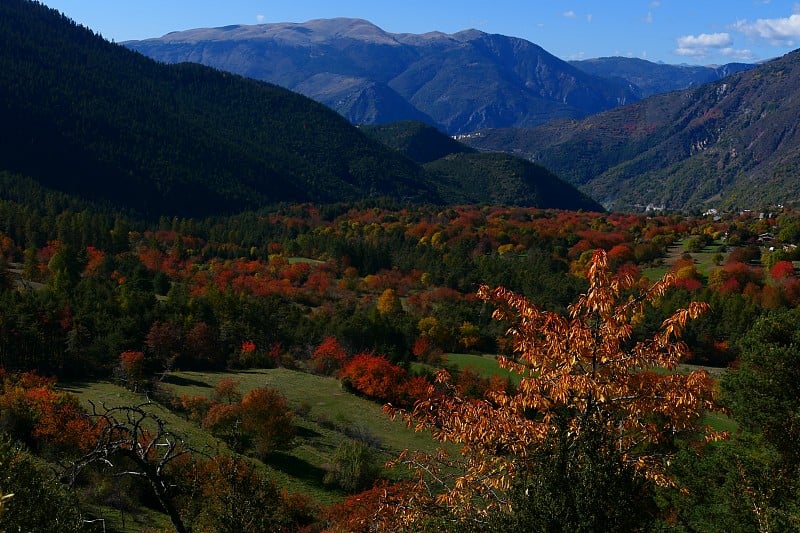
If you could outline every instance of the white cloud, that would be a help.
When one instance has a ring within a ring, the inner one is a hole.
[[[793,46],[796,41],[800,40],[800,13],[796,13],[786,18],[768,19],[758,19],[754,21],[742,20],[737,21],[732,27],[733,30],[738,31],[753,39],[763,40],[776,45],[782,45]]]
[[[732,44],[732,40],[729,33],[715,33],[713,34],[702,34],[695,36],[689,35],[678,37],[677,42],[679,47],[684,48],[719,48],[728,46]]]
[[[651,11],[648,11],[647,15],[643,19],[645,23],[650,24],[653,22],[653,16]]]
[[[593,14],[591,13],[586,14],[587,22],[591,23],[593,18]]]
[[[701,34],[696,36],[690,35],[682,36],[677,38],[677,49],[673,52],[678,55],[696,57],[702,57],[708,54],[710,49],[730,49],[733,43],[729,33],[715,33],[713,34]]]
[[[265,16],[261,14],[258,14],[256,17],[257,22],[260,24],[264,22],[265,18]]]
[[[661,6],[661,2],[657,0],[655,0],[651,2],[649,6],[651,9],[655,9]]]
[[[576,15],[574,11],[570,10],[563,12],[563,16],[567,18],[576,18]]]
[[[700,58],[709,55],[710,52],[736,60],[744,60],[749,61],[754,59],[754,55],[752,51],[748,49],[738,49],[733,47],[733,41],[729,33],[716,33],[714,34],[701,34],[696,36],[690,35],[682,36],[677,39],[677,48],[673,51],[677,55]]]

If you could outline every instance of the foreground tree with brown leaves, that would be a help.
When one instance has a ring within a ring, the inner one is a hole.
[[[500,357],[500,365],[521,375],[516,392],[494,391],[477,400],[462,397],[446,371],[439,371],[429,399],[418,402],[410,413],[386,406],[393,415],[400,415],[417,430],[430,430],[437,441],[453,444],[436,456],[406,452],[395,461],[411,468],[417,475],[415,489],[402,500],[387,501],[376,517],[387,529],[417,527],[432,516],[446,516],[445,521],[461,521],[459,526],[489,524],[490,516],[513,516],[546,471],[550,472],[549,483],[562,483],[564,491],[576,491],[575,485],[582,482],[584,493],[560,504],[565,507],[589,506],[585,493],[595,493],[591,504],[603,508],[625,505],[625,501],[604,501],[603,494],[614,499],[621,489],[612,487],[616,480],[624,478],[628,490],[636,491],[649,484],[669,485],[670,480],[664,472],[676,438],[685,435],[704,441],[723,436],[699,425],[704,412],[715,409],[712,380],[702,369],[688,374],[675,372],[679,363],[689,355],[688,346],[679,339],[687,322],[704,312],[708,305],[695,302],[666,319],[659,330],[634,340],[634,325],[640,321],[648,305],[655,305],[674,281],[669,275],[651,286],[640,287],[630,278],[612,274],[605,252],[596,251],[588,267],[589,289],[570,307],[568,317],[541,309],[525,298],[506,289],[481,287],[479,297],[496,305],[493,317],[510,324],[508,331],[514,350],[513,358]],[[583,520],[581,509],[573,510],[587,529],[598,530],[600,520],[608,524],[609,516]],[[551,498],[553,491],[551,487],[539,492]],[[600,483],[612,488],[595,487]]]

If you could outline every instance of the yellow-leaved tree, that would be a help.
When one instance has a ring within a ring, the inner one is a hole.
[[[624,506],[636,504],[639,493],[653,484],[670,484],[665,468],[677,436],[689,435],[701,442],[724,436],[700,425],[703,414],[716,408],[713,400],[714,382],[702,369],[689,373],[676,372],[678,364],[690,354],[680,335],[687,322],[705,312],[707,304],[695,302],[666,319],[657,331],[634,337],[634,329],[649,305],[656,304],[674,280],[670,275],[650,286],[641,286],[630,278],[613,275],[604,251],[596,251],[588,266],[589,289],[569,308],[568,316],[540,309],[524,297],[503,288],[480,287],[479,297],[497,306],[492,316],[508,324],[514,356],[499,358],[501,366],[519,374],[519,383],[514,392],[496,390],[479,400],[461,397],[446,371],[439,371],[429,397],[407,412],[386,407],[394,415],[399,415],[418,430],[430,430],[434,439],[449,444],[436,455],[405,452],[395,462],[409,466],[417,475],[413,492],[384,503],[375,519],[388,529],[413,528],[437,515],[465,530],[467,523],[487,525],[492,516],[518,517],[533,497],[543,498],[555,521],[551,525],[539,510],[530,525],[519,522],[508,530],[523,527],[530,530],[568,527],[592,531],[637,529],[636,524],[623,522],[636,511]]]

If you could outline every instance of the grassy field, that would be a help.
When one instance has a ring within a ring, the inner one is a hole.
[[[447,363],[455,366],[459,368],[469,368],[475,371],[482,376],[486,377],[499,376],[508,378],[513,383],[519,383],[520,376],[517,374],[499,366],[496,356],[488,354],[480,355],[457,353],[450,353],[446,355]]]
[[[429,435],[408,430],[402,421],[393,421],[383,413],[381,405],[343,391],[338,381],[330,378],[280,368],[235,372],[174,372],[163,385],[173,395],[199,395],[210,396],[214,385],[224,377],[239,381],[242,392],[265,386],[278,390],[285,396],[296,413],[297,434],[290,449],[272,454],[266,462],[271,475],[290,492],[304,493],[325,505],[343,500],[344,494],[322,483],[326,465],[330,464],[338,445],[348,439],[356,437],[371,442],[376,446],[380,460],[385,461],[395,457],[404,449],[419,449],[432,451],[437,447]],[[109,406],[138,404],[146,399],[112,383],[69,383],[62,388],[77,395],[88,404],[89,400]],[[167,421],[170,428],[184,437],[190,446],[200,450],[229,452],[225,444],[194,424],[154,403],[152,410]]]
[[[323,477],[339,444],[349,438],[356,437],[374,443],[381,460],[389,460],[405,449],[435,450],[437,444],[426,434],[412,432],[400,421],[392,421],[382,411],[382,406],[343,391],[338,380],[281,368],[248,370],[237,372],[174,372],[163,385],[173,395],[199,395],[210,396],[215,384],[225,377],[238,381],[242,392],[265,386],[278,390],[287,398],[296,415],[297,435],[290,449],[272,454],[266,462],[265,469],[286,491],[307,495],[324,505],[336,503],[345,498],[343,493],[323,483]],[[62,383],[62,389],[77,395],[88,407],[89,401],[108,407],[139,404],[146,401],[145,397],[110,382]],[[182,436],[191,448],[208,452],[231,453],[225,444],[183,417],[154,402],[148,409],[165,420],[169,429]],[[169,526],[166,516],[153,512],[130,513],[123,515],[117,510],[102,509],[102,513],[108,520],[107,527],[120,531],[139,531],[144,528],[159,529]],[[498,367],[495,357],[490,355],[447,354],[449,364],[462,368],[471,368],[485,376],[502,375],[517,377]],[[704,422],[719,430],[736,430],[735,424],[723,414],[709,413]],[[719,377],[724,370],[709,369],[714,377]],[[697,367],[682,365],[680,370],[687,372]],[[389,477],[402,475],[396,472]]]
[[[319,260],[310,258],[302,257],[289,257],[287,260],[289,264],[300,263],[306,263],[310,265],[317,265],[324,264],[324,261]]]
[[[685,245],[686,241],[682,240],[668,247],[667,254],[663,259],[660,265],[643,270],[642,274],[650,280],[655,281],[661,278],[674,264],[679,259],[686,253]],[[690,254],[698,271],[704,276],[708,276],[709,272],[717,267],[715,260],[719,254],[726,255],[726,253],[722,252],[723,244],[721,241],[714,241],[711,245],[707,246],[698,252],[694,252]]]

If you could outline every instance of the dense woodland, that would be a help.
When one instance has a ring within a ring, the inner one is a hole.
[[[570,183],[578,186],[606,207],[621,210],[640,210],[649,205],[676,209],[701,211],[711,207],[740,210],[763,203],[778,204],[797,199],[796,169],[799,138],[790,118],[797,115],[797,78],[800,73],[800,52],[796,51],[711,83],[697,85],[685,90],[656,95],[638,102],[578,120],[555,120],[531,129],[501,129],[485,131],[465,137],[468,143],[481,150],[504,150],[532,158]]]
[[[479,170],[464,164],[441,166],[432,173],[412,160],[368,137],[329,108],[283,88],[193,64],[164,65],[107,41],[56,12],[26,0],[10,0],[0,4],[0,120],[15,127],[0,131],[0,158],[2,169],[34,178],[45,186],[157,218],[161,215],[196,216],[230,214],[279,202],[331,202],[386,197],[407,201],[447,204],[492,201],[485,191],[494,188],[495,200],[517,205],[571,209],[600,209],[599,205],[541,167],[518,159],[509,170],[509,155],[482,156]],[[441,132],[435,142],[462,150]],[[463,186],[454,186],[453,181],[463,179]]]
[[[19,176],[5,175],[7,192],[0,204],[0,250],[3,268],[0,314],[0,363],[4,367],[0,422],[6,437],[2,491],[14,493],[1,520],[21,520],[31,504],[26,495],[44,492],[57,514],[43,514],[41,521],[99,519],[116,507],[113,500],[97,508],[91,497],[112,473],[90,461],[74,472],[73,491],[65,468],[93,453],[109,435],[102,430],[130,418],[130,413],[95,411],[59,389],[59,383],[105,380],[139,393],[141,417],[161,420],[146,403],[150,399],[219,439],[228,451],[210,456],[182,449],[158,472],[171,480],[162,495],[131,479],[138,499],[124,503],[175,514],[187,528],[220,527],[195,501],[210,489],[184,483],[190,469],[202,469],[211,480],[243,467],[249,474],[235,483],[256,483],[261,506],[276,510],[244,530],[263,528],[353,530],[356,518],[369,524],[386,494],[403,495],[403,473],[384,471],[379,464],[347,471],[370,456],[370,438],[353,438],[326,475],[338,505],[330,508],[281,490],[263,467],[296,442],[291,418],[300,419],[281,394],[268,387],[242,391],[236,379],[223,380],[203,396],[170,394],[169,382],[183,370],[234,372],[255,368],[280,368],[337,378],[348,393],[409,410],[437,387],[436,368],[448,367],[448,353],[514,354],[504,323],[492,319],[493,306],[475,296],[479,285],[502,286],[525,296],[545,310],[563,314],[589,285],[585,274],[595,249],[606,250],[610,268],[644,288],[669,269],[676,282],[633,322],[632,339],[644,338],[676,310],[696,301],[709,303],[709,311],[686,324],[683,336],[689,349],[685,362],[718,368],[715,400],[729,410],[721,429],[733,430],[729,438],[700,449],[692,438],[673,439],[668,446],[672,486],[662,487],[635,477],[609,489],[608,497],[632,498],[643,511],[642,525],[700,531],[724,523],[737,532],[797,525],[797,457],[794,449],[797,406],[795,341],[800,284],[793,263],[800,234],[800,214],[790,210],[719,217],[645,216],[482,206],[443,207],[393,204],[288,205],[266,212],[207,219],[163,218],[155,223],[121,216],[28,183]],[[501,509],[479,522],[439,512],[414,527],[492,528],[549,527],[537,518],[545,507],[556,517],[569,508],[577,530],[597,528],[597,506],[590,506],[592,474],[556,503],[560,475],[544,475],[535,498],[517,495],[511,516]],[[455,391],[475,400],[500,389],[512,393],[520,381],[450,366]],[[142,422],[138,440],[182,438],[168,426],[156,431]],[[36,463],[43,458],[61,473],[58,483]],[[33,469],[27,487],[19,487],[17,469]],[[214,496],[233,506],[237,486]],[[124,428],[135,441],[137,428]],[[158,459],[145,455],[142,466]]]
[[[368,133],[396,139],[390,148],[282,90],[195,66],[165,67],[119,48],[35,3],[0,2],[0,77],[0,113],[24,129],[5,128],[0,154],[0,529],[47,531],[600,531],[673,530],[786,531],[800,529],[798,343],[800,212],[790,207],[707,216],[610,214],[576,193],[572,211],[504,205],[515,191],[538,197],[527,185],[556,178],[540,168],[509,157],[474,153],[421,126],[407,123]],[[239,154],[222,149],[237,131],[217,128],[228,111],[233,122],[254,119],[240,106],[198,112],[223,94],[265,105],[277,97],[290,118],[265,113],[260,124],[300,150],[255,135],[255,166],[224,166]],[[460,182],[471,195],[497,183],[496,204],[445,204],[439,193],[458,190]],[[287,182],[313,187],[321,198],[347,201],[313,203],[267,193]],[[192,155],[180,164],[152,157],[167,140]],[[264,171],[263,157],[275,164],[276,179],[253,183],[248,172]],[[72,60],[55,78],[52,60],[62,45]],[[317,133],[335,129],[330,137],[302,135],[305,112]],[[147,87],[115,78],[119,70],[137,74]],[[106,70],[89,91],[80,75]],[[357,181],[365,186],[351,196],[342,192]],[[169,109],[137,108],[137,99]],[[418,189],[437,192],[421,203]]]

